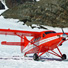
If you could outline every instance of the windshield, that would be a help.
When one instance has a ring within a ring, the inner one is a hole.
[[[49,32],[45,32],[45,34],[56,33],[55,31],[47,31]]]

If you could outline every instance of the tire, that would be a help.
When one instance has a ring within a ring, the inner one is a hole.
[[[67,54],[63,54],[61,58],[63,60],[65,60],[67,58],[66,55]]]
[[[33,55],[33,59],[36,61],[40,60],[39,59],[38,55],[36,53]]]

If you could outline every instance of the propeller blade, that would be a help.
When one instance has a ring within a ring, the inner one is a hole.
[[[61,28],[63,33],[62,37],[63,35],[63,38],[67,38],[68,37],[67,33],[66,35],[63,29],[63,28]]]
[[[61,28],[63,33],[64,34],[65,34],[63,28]]]

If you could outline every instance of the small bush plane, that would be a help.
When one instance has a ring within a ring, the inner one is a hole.
[[[68,34],[68,33],[65,33],[62,28],[62,32],[58,33],[54,32],[56,31],[49,30],[41,31],[42,32],[28,31],[17,30],[7,29],[0,29],[0,34],[5,35],[14,35],[15,37],[15,35],[21,38],[21,41],[19,42],[12,42],[2,41],[1,44],[4,45],[11,45],[15,46],[13,45],[20,46],[21,46],[21,52],[25,54],[23,55],[26,56],[26,54],[32,54],[33,53],[34,54],[33,57],[34,60],[39,60],[39,57],[43,55],[43,54],[47,52],[51,54],[59,57],[63,60],[67,59],[66,58],[66,54],[62,54],[59,48],[57,47],[61,46],[64,41],[68,40],[67,38]],[[30,40],[28,40],[26,36],[31,37],[33,38]],[[59,54],[54,51],[54,49],[57,49],[59,53]]]

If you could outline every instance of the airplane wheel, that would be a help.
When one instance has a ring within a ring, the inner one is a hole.
[[[63,54],[61,58],[63,60],[65,60],[67,58],[66,55],[67,54]]]
[[[33,59],[36,61],[40,60],[39,59],[39,57],[36,53],[33,55]]]

